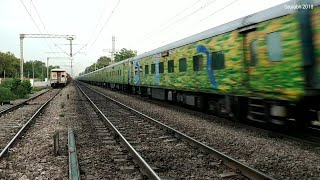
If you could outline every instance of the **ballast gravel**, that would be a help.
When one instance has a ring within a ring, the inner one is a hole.
[[[164,103],[157,101],[151,101],[147,99],[114,91],[99,87],[91,86],[103,93],[160,121],[196,139],[201,142],[226,154],[277,179],[319,179],[320,175],[320,148],[290,139],[271,137],[265,132],[261,132],[255,128],[251,128],[242,124],[194,111],[172,105],[168,103]]]
[[[107,145],[103,144],[100,137],[98,137],[97,131],[92,123],[94,119],[99,119],[91,107],[85,99],[80,96],[72,82],[60,92],[46,108],[39,117],[36,118],[35,122],[18,142],[15,146],[11,148],[8,156],[0,160],[0,180],[23,180],[46,179],[69,180],[68,143],[68,128],[74,128],[81,179],[143,179],[140,172],[135,173],[125,173],[119,169],[120,167],[113,161],[111,157],[114,152],[109,150]],[[60,148],[56,157],[53,152],[53,135],[59,132],[59,142]]]

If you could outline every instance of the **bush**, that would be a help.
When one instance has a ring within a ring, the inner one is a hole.
[[[23,80],[21,83],[21,85],[24,89],[25,87],[26,93],[26,94],[30,94],[32,90],[32,88],[31,84],[29,80]]]
[[[2,86],[0,86],[0,102],[9,101],[15,99],[15,97],[13,93],[11,92],[9,88]]]
[[[12,100],[16,98],[25,98],[27,94],[30,94],[32,89],[30,81],[26,80],[21,81],[20,79],[6,79],[1,86],[2,87],[2,91],[0,92],[1,96],[0,98],[2,98],[5,100]]]
[[[28,95],[27,89],[20,84],[14,91],[14,94],[19,98],[26,98],[27,93]]]

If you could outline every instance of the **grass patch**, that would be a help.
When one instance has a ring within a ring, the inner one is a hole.
[[[60,113],[59,116],[60,117],[64,117],[66,115],[64,113]]]

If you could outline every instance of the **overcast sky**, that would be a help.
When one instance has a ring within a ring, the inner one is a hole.
[[[73,48],[74,53],[83,47],[81,51],[74,56],[74,76],[85,70],[83,69],[92,64],[101,56],[105,55],[110,56],[109,52],[103,52],[103,49],[111,49],[112,45],[112,35],[116,36],[116,49],[126,48],[138,51],[138,54],[154,49],[161,46],[242,17],[271,7],[287,1],[288,0],[175,0],[60,0],[0,0],[0,51],[5,52],[10,51],[20,58],[19,41],[19,34],[37,34],[42,33],[57,34],[76,35]],[[69,46],[65,45],[69,42],[64,39],[24,39],[24,61],[35,60],[46,62],[47,57],[66,57],[66,53],[49,53],[65,51],[69,54]],[[70,60],[64,59],[51,59],[48,65],[59,65],[70,72],[70,67],[68,67]],[[54,44],[58,44],[59,48]]]

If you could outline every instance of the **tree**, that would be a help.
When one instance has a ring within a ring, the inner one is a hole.
[[[93,64],[86,68],[84,73],[88,73],[107,66],[110,65],[111,61],[110,57],[102,56],[97,60],[97,62]],[[120,52],[115,53],[115,62],[118,62],[137,55],[136,51],[125,49],[127,48],[122,48],[120,51]]]
[[[126,49],[127,48],[122,48],[120,51],[120,52],[115,53],[115,62],[118,62],[129,58],[132,57],[136,56],[137,54],[135,51]]]
[[[103,67],[105,67],[109,65],[111,61],[111,58],[105,56],[101,56],[97,61],[97,69],[99,69]]]
[[[33,78],[33,71],[34,73],[34,78],[37,79],[45,80],[43,79],[47,77],[47,67],[45,63],[41,61],[35,60],[31,61],[28,61],[24,63],[24,76],[28,78]],[[52,69],[57,68],[61,68],[58,66],[49,66],[49,74],[51,70]]]
[[[4,72],[5,70],[6,77],[14,78],[19,76],[20,60],[21,59],[16,58],[15,55],[9,52],[5,53],[0,52],[0,73],[2,78],[4,76]]]
[[[111,59],[110,58],[105,56],[101,56],[97,61],[97,62],[91,65],[85,69],[85,72],[88,72],[86,73],[94,71],[97,69],[99,69],[107,66],[110,65],[111,61]]]

